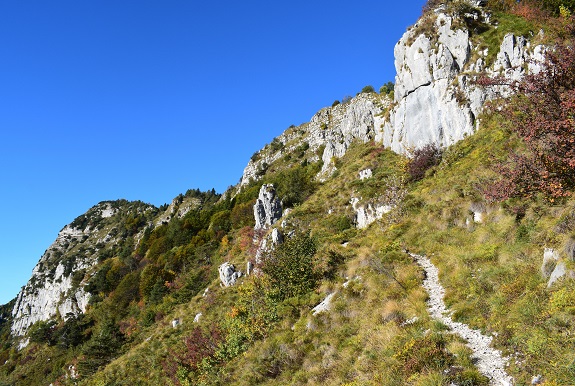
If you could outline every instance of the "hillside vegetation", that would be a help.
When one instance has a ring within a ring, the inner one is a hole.
[[[493,337],[493,346],[510,358],[507,370],[517,385],[529,385],[538,374],[543,385],[575,385],[575,189],[573,143],[575,128],[575,57],[573,49],[573,1],[490,1],[488,5],[499,26],[476,30],[474,37],[490,47],[509,30],[534,36],[545,27],[545,44],[556,48],[547,59],[551,69],[510,84],[498,78],[477,81],[484,87],[515,89],[516,96],[492,102],[479,118],[478,132],[443,150],[431,144],[411,153],[411,158],[395,153],[376,142],[354,141],[341,158],[334,158],[329,173],[322,173],[322,151],[306,142],[283,142],[277,138],[251,158],[271,160],[258,173],[258,178],[221,194],[190,190],[162,208],[124,201],[101,203],[69,225],[75,229],[97,229],[101,234],[72,242],[62,260],[76,255],[93,256],[96,265],[76,274],[75,285],[84,284],[90,300],[85,313],[63,315],[31,325],[23,338],[11,334],[13,301],[0,309],[0,385],[420,385],[489,385],[491,381],[477,370],[469,346],[444,324],[431,318],[426,306],[427,294],[422,287],[425,273],[407,252],[428,256],[436,266],[454,319]],[[255,230],[254,205],[263,184],[273,184],[283,206],[283,217],[270,227]],[[233,286],[222,286],[217,268],[227,261],[244,273]],[[386,210],[367,227],[358,227],[358,209],[385,205]],[[386,84],[380,95],[367,87],[362,90],[383,107],[391,104],[392,85]],[[448,7],[463,6],[461,1],[429,1],[427,13],[441,3]],[[104,218],[100,215],[102,207],[120,208],[117,214]],[[283,243],[270,241],[273,227],[283,236]],[[254,265],[251,275],[246,275],[246,264]],[[296,135],[301,128],[293,127],[286,132]],[[328,305],[323,311],[315,307],[323,301]]]

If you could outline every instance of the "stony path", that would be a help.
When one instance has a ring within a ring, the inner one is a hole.
[[[452,312],[447,309],[443,300],[445,294],[445,290],[439,282],[438,270],[427,257],[409,253],[410,255],[425,271],[426,275],[423,286],[429,295],[428,305],[428,309],[432,317],[440,321],[452,329],[452,331],[459,335],[468,342],[467,345],[473,352],[472,356],[476,361],[476,365],[479,371],[490,379],[492,385],[501,386],[509,386],[513,385],[513,378],[506,373],[505,368],[507,362],[507,358],[503,357],[500,351],[495,349],[490,346],[492,338],[484,335],[478,330],[472,329],[465,324],[452,321],[451,316]]]

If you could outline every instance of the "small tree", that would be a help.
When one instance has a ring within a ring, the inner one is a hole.
[[[389,94],[394,91],[394,83],[390,81],[380,87],[379,93],[382,94]]]
[[[268,276],[271,287],[277,297],[281,300],[295,296],[302,295],[316,288],[318,281],[318,276],[315,271],[314,258],[317,249],[315,241],[307,234],[300,234],[289,239],[284,243],[279,246],[265,258],[262,267],[262,271]]]

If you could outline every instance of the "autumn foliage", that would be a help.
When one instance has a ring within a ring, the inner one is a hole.
[[[442,153],[441,149],[435,144],[429,143],[413,152],[412,157],[407,165],[407,170],[411,180],[416,181],[422,179],[425,175],[426,171],[432,167],[438,165],[441,159]]]
[[[515,150],[511,152],[507,163],[498,165],[497,170],[501,176],[500,180],[490,185],[485,192],[487,198],[492,201],[498,201],[513,197],[528,197],[540,191],[551,199],[570,195],[575,185],[575,51],[571,46],[563,44],[548,50],[543,70],[537,74],[528,75],[522,81],[507,84],[517,94],[510,103],[501,112],[510,123],[511,131],[517,135],[525,145],[525,149],[521,151]],[[490,84],[502,83],[502,78],[485,82]]]

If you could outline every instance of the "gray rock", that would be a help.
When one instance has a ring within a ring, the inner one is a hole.
[[[551,274],[549,278],[547,286],[548,288],[552,286],[555,282],[564,276],[567,272],[566,265],[564,261],[560,261],[556,264],[555,268]]]
[[[325,299],[312,309],[312,315],[316,315],[323,312],[329,311],[331,307],[331,302],[335,294],[336,293],[332,293],[328,295],[327,295]]]
[[[544,248],[543,262],[540,269],[541,273],[544,278],[550,278],[551,274],[555,268],[556,264],[559,259],[559,255],[557,251],[552,248]]]
[[[360,180],[363,180],[368,179],[372,177],[372,170],[369,168],[362,170],[359,172],[359,176]]]
[[[256,230],[268,228],[281,218],[282,214],[282,207],[280,199],[277,197],[275,189],[272,184],[264,184],[260,189],[258,198],[253,208],[254,210],[254,215],[256,223],[254,229]]]
[[[233,286],[242,275],[242,271],[236,271],[235,266],[228,262],[224,262],[218,269],[221,282],[226,287]]]
[[[368,227],[369,225],[377,220],[382,218],[384,214],[389,213],[392,209],[391,205],[381,204],[375,204],[369,203],[365,205],[359,205],[360,200],[354,196],[350,201],[355,212],[355,224],[358,229],[363,229]]]
[[[275,245],[279,245],[283,243],[284,239],[282,234],[277,228],[273,228],[275,229],[272,229],[271,236],[272,243]]]
[[[266,255],[273,251],[276,246],[282,244],[284,241],[284,236],[277,228],[273,228],[271,232],[266,235],[260,242],[256,251],[255,256],[255,260],[256,264],[261,264],[263,261]]]
[[[248,276],[252,273],[254,266],[252,262],[250,261],[249,260],[246,264],[246,275]]]

